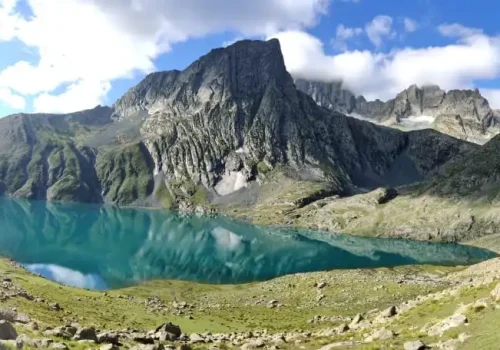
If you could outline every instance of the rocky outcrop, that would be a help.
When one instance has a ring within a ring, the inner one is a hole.
[[[16,115],[0,120],[0,187],[6,195],[35,199],[55,199],[126,204],[177,206],[186,202],[202,203],[245,190],[251,183],[257,183],[270,171],[286,168],[299,179],[328,184],[328,193],[344,195],[378,187],[407,184],[427,178],[453,157],[474,148],[473,145],[427,130],[409,134],[354,119],[318,106],[313,99],[297,89],[292,77],[286,70],[278,41],[242,41],[223,49],[213,50],[182,71],[158,72],[150,75],[116,102],[112,109],[103,107],[68,115]],[[391,113],[401,119],[420,99],[409,107],[394,109]],[[353,101],[346,92],[344,99],[346,112]],[[360,107],[377,113],[372,107]]]
[[[362,96],[357,97],[339,82],[326,83],[297,80],[296,84],[298,89],[310,95],[320,105],[330,109],[382,124],[405,129],[419,129],[431,127],[442,132],[458,138],[482,144],[500,131],[498,112],[491,109],[487,100],[480,94],[479,90],[451,90],[447,92],[434,85],[420,87],[413,85],[400,93],[394,99],[384,102],[379,100],[368,101]]]

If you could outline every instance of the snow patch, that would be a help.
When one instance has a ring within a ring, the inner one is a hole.
[[[427,116],[423,115],[421,116],[410,116],[406,118],[400,119],[402,120],[398,123],[394,124],[394,125],[404,129],[407,130],[417,130],[430,128],[434,122],[436,118],[433,116]]]
[[[241,189],[248,186],[248,181],[247,183],[246,176],[240,171],[238,172],[229,172],[229,174],[224,176],[222,180],[215,186],[215,190],[219,195],[224,196],[228,195]]]

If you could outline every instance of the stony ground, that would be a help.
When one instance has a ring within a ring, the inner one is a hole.
[[[495,349],[498,343],[497,325],[500,320],[500,288],[496,286],[500,278],[500,260],[496,259],[467,268],[407,267],[388,269],[335,271],[287,276],[266,282],[235,286],[216,286],[174,281],[154,281],[138,286],[104,293],[65,287],[29,273],[11,262],[0,260],[0,334],[1,343],[8,348],[135,349],[207,349],[352,349],[424,349],[429,347],[439,349]]]

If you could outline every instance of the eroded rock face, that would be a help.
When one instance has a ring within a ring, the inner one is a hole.
[[[246,188],[264,172],[284,165],[300,178],[330,183],[332,194],[348,194],[363,189],[408,184],[430,176],[452,157],[474,147],[469,144],[427,130],[408,134],[351,118],[318,106],[313,99],[297,89],[291,76],[286,70],[278,40],[265,41],[242,41],[223,49],[213,50],[182,71],[153,73],[118,100],[112,109],[104,107],[68,115],[16,115],[0,120],[0,190],[10,195],[23,198],[169,206],[205,200],[207,190],[214,197],[227,196]],[[406,94],[408,103],[392,108],[391,116],[399,120],[419,106],[420,100],[432,107],[440,99],[439,90],[421,91],[416,88]],[[354,101],[347,92],[342,98],[346,111],[352,108]],[[385,108],[378,104],[366,107],[374,116]],[[478,110],[486,114],[487,106],[483,105]]]
[[[368,101],[362,96],[357,97],[339,82],[326,83],[298,80],[296,82],[298,89],[310,95],[320,105],[332,110],[337,111],[382,124],[409,130],[413,129],[432,128],[458,138],[482,144],[500,131],[499,124],[499,113],[491,109],[487,100],[482,96],[478,90],[451,90],[447,92],[434,85],[420,87],[413,85],[399,93],[395,98],[385,102],[379,100],[373,101]]]

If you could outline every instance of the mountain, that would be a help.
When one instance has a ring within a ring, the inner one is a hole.
[[[500,112],[491,109],[487,100],[480,94],[479,90],[451,90],[447,92],[434,85],[420,87],[413,85],[400,93],[393,99],[383,102],[379,100],[373,101],[368,101],[362,96],[357,97],[350,91],[342,86],[341,82],[328,83],[297,80],[296,84],[298,89],[310,95],[320,105],[329,109],[381,124],[408,130],[432,127],[437,130],[455,137],[473,142],[482,144],[495,135],[500,132]]]
[[[278,41],[246,41],[236,43],[226,48],[213,50],[184,70],[153,73],[119,99],[112,108],[105,107],[64,115],[37,115],[19,114],[0,119],[0,191],[9,196],[37,199],[64,200],[172,207],[225,202],[258,201],[260,185],[277,175],[320,189],[313,196],[348,195],[384,186],[402,185],[429,178],[453,157],[478,147],[428,129],[408,133],[352,118],[317,105],[311,97],[298,90],[291,76],[286,70]]]

